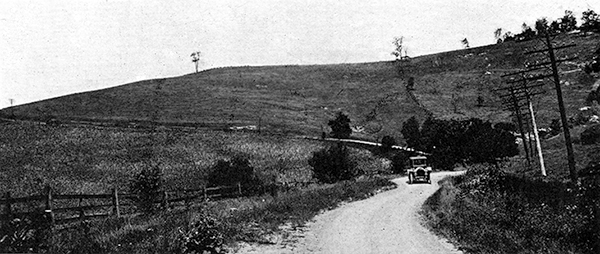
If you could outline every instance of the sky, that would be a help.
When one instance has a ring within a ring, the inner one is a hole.
[[[583,11],[590,9],[600,12],[600,0],[545,0],[541,1],[513,0],[421,0],[417,1],[407,0],[346,0],[342,1],[324,0],[179,0],[175,1],[141,0],[2,0],[0,7],[0,108],[17,105],[69,94],[105,88],[145,79],[179,76],[195,72],[190,53],[201,51],[200,70],[224,66],[353,63],[394,60],[392,38],[403,36],[405,45],[411,57],[463,48],[460,40],[467,38],[472,48],[495,43],[494,32],[497,28],[518,33],[523,22],[533,25],[536,19],[546,17],[553,20],[564,15],[564,10],[572,10],[579,20]]]

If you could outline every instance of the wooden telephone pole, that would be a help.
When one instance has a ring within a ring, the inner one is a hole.
[[[540,40],[543,45],[543,49],[525,52],[524,55],[543,54],[542,61],[531,64],[526,64],[524,70],[503,75],[504,77],[520,75],[521,79],[514,81],[507,81],[508,84],[520,82],[523,85],[521,87],[509,86],[509,90],[518,89],[516,94],[512,93],[504,96],[510,96],[518,102],[510,104],[508,108],[516,110],[521,106],[528,106],[534,130],[536,136],[538,152],[541,159],[541,147],[537,133],[535,119],[535,115],[533,111],[533,107],[530,98],[536,93],[531,93],[530,89],[539,86],[543,86],[544,83],[528,86],[526,82],[539,81],[549,78],[554,82],[557,96],[558,107],[560,112],[564,135],[565,139],[571,182],[576,183],[578,179],[568,123],[562,93],[558,68],[559,63],[576,59],[575,57],[558,59],[556,55],[555,51],[576,46],[573,44],[555,47],[552,42],[551,35],[547,33]],[[520,104],[520,99],[527,99],[527,104]],[[542,165],[542,172],[545,176],[545,171],[543,167],[543,161],[541,161]],[[517,110],[516,114],[521,114]]]

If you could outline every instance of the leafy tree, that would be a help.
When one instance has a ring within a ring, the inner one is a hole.
[[[514,132],[517,130],[517,126],[513,123],[509,122],[497,122],[492,128],[502,130],[510,132]]]
[[[405,140],[408,147],[417,148],[421,147],[421,135],[420,130],[419,123],[415,116],[413,116],[405,121],[402,126],[401,132]]]
[[[499,158],[510,157],[518,154],[518,148],[514,137],[510,132],[500,129],[494,129],[490,122],[484,122],[478,119],[471,119],[470,124],[464,135],[468,136],[465,146],[467,160],[473,163],[495,163]]]
[[[331,135],[335,138],[343,139],[345,138],[349,138],[352,131],[350,127],[350,120],[347,115],[343,114],[342,112],[338,112],[338,113],[335,119],[328,122],[328,124],[332,130]]]
[[[208,185],[213,186],[234,186],[239,183],[243,186],[247,194],[254,194],[261,190],[263,183],[256,173],[253,167],[251,166],[249,161],[246,157],[237,155],[230,160],[220,160],[213,166],[208,178]]]
[[[515,35],[511,32],[509,31],[505,33],[502,38],[503,42],[515,41]]]
[[[572,11],[568,10],[565,10],[565,14],[561,19],[560,17],[559,30],[561,32],[569,32],[575,30],[577,27],[577,21]]]
[[[535,25],[535,29],[538,36],[544,35],[550,31],[550,27],[547,18],[544,17],[537,20],[536,19]]]
[[[514,136],[508,131],[498,128],[493,128],[491,122],[485,122],[480,119],[475,118],[467,120],[442,120],[429,118],[423,124],[421,131],[421,139],[425,148],[424,150],[432,153],[432,161],[436,167],[443,169],[451,169],[457,163],[469,162],[474,163],[494,163],[503,158],[517,155],[518,151]]]
[[[163,181],[161,169],[157,166],[154,166],[149,168],[144,168],[136,175],[130,180],[129,188],[131,192],[135,195],[135,200],[139,209],[146,213],[151,213],[157,210],[156,204],[161,194],[163,187],[164,182]]]
[[[535,38],[536,34],[536,32],[529,26],[525,23],[523,23],[521,27],[522,27],[522,31],[521,33],[517,35],[517,41],[527,40]]]
[[[553,20],[549,26],[549,29],[551,33],[561,33],[561,25],[558,20]]]
[[[313,169],[314,177],[320,181],[326,183],[334,183],[338,181],[351,179],[359,174],[354,165],[349,158],[349,153],[347,147],[341,143],[338,143],[327,148],[314,152],[312,157],[309,159],[308,163]]]
[[[592,10],[588,8],[588,10],[583,12],[582,15],[582,19],[581,30],[585,32],[600,32],[600,16]]]
[[[395,153],[391,160],[392,162],[392,172],[398,174],[404,173],[405,168],[406,168],[409,157],[406,153],[402,152]]]
[[[391,136],[390,136],[387,135],[382,138],[381,143],[382,144],[381,149],[384,152],[389,152],[392,148],[392,146],[396,145],[396,140]]]

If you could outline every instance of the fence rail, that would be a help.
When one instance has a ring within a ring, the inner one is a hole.
[[[46,187],[42,195],[34,195],[23,197],[12,197],[10,192],[6,192],[0,200],[0,206],[3,206],[0,212],[0,223],[5,224],[16,218],[23,216],[29,216],[37,214],[46,216],[52,226],[59,224],[64,224],[96,218],[111,217],[120,217],[121,215],[135,213],[135,209],[128,209],[126,213],[122,208],[135,206],[137,195],[130,193],[120,193],[114,188],[111,193],[95,194],[58,194],[54,195],[53,191],[50,187]],[[172,191],[163,191],[155,193],[157,198],[152,203],[159,204],[165,209],[172,208],[182,202],[182,205],[189,206],[192,201],[201,199],[204,202],[213,199],[219,199],[227,197],[234,197],[242,195],[242,186],[238,183],[237,185],[229,186],[206,187],[193,189],[183,189]],[[17,206],[25,204],[27,208],[20,207],[18,210]]]

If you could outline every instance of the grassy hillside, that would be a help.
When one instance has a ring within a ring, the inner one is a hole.
[[[365,127],[364,137],[377,139],[390,134],[401,137],[398,131],[403,121],[414,114],[422,119],[427,116],[425,110],[409,97],[404,88],[408,77],[415,77],[415,94],[421,104],[435,115],[446,118],[475,116],[496,121],[508,121],[510,112],[500,110],[497,94],[491,91],[504,83],[499,75],[523,66],[524,56],[521,52],[539,47],[539,43],[535,41],[519,43],[511,42],[418,57],[402,63],[399,72],[396,64],[392,62],[304,66],[235,67],[214,69],[179,77],[142,81],[102,90],[71,95],[1,110],[2,114],[33,118],[82,119],[102,121],[124,120],[151,121],[170,123],[194,123],[212,126],[228,126],[261,125],[263,130],[318,135],[337,111],[343,111],[349,114],[353,125]],[[579,107],[584,106],[586,96],[594,79],[578,69],[577,65],[589,60],[600,39],[599,35],[561,35],[556,40],[557,44],[577,43],[577,47],[562,50],[561,56],[579,56],[578,60],[561,65],[562,79],[567,82],[563,86],[565,99],[569,115],[574,115]],[[547,93],[536,98],[536,107],[541,126],[545,126],[558,116],[553,86],[550,82],[545,88]],[[480,95],[484,100],[484,107],[476,107],[476,99]]]

